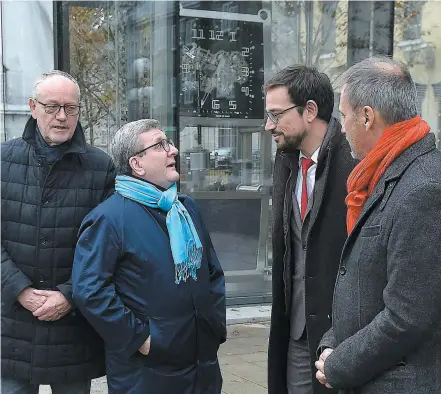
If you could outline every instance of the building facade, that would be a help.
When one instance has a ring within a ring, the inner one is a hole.
[[[20,136],[29,113],[27,102],[32,93],[33,80],[42,73],[55,68],[69,72],[77,79],[81,88],[81,121],[89,143],[106,150],[113,135],[123,123],[143,118],[154,118],[160,120],[166,133],[175,140],[180,150],[180,190],[196,199],[202,210],[221,262],[226,273],[229,305],[269,301],[271,296],[271,184],[275,147],[270,136],[263,132],[264,108],[263,83],[278,70],[292,64],[312,64],[328,74],[333,82],[352,64],[373,54],[392,56],[408,64],[417,85],[420,112],[429,123],[438,139],[441,122],[441,27],[436,16],[441,9],[441,3],[434,1],[89,1],[6,1],[0,3],[0,55],[2,62],[0,110],[2,140]],[[335,93],[335,116],[338,117],[339,89]]]

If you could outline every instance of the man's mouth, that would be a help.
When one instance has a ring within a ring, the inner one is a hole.
[[[172,163],[166,166],[169,168],[175,168],[175,164],[177,163]]]
[[[279,138],[279,137],[283,135],[282,133],[274,132],[273,131],[272,136],[275,142],[278,142]]]
[[[51,127],[58,130],[66,130],[67,128],[67,126],[55,125]]]

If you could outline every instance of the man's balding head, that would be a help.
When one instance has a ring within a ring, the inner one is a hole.
[[[364,107],[368,106],[379,113],[386,124],[391,125],[411,118],[417,115],[417,95],[415,85],[407,68],[404,64],[386,57],[377,56],[365,59],[349,68],[342,76],[342,84],[347,101],[354,111]]]

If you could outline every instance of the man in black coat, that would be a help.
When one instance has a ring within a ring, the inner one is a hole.
[[[1,270],[2,277],[1,302],[1,394],[23,394],[38,393],[39,384],[50,384],[54,394],[85,394],[90,392],[91,379],[105,374],[102,341],[75,308],[72,302],[71,272],[78,229],[83,218],[113,191],[115,173],[113,162],[107,154],[86,144],[84,133],[79,123],[80,91],[77,82],[68,74],[54,70],[38,78],[34,85],[33,97],[29,101],[32,117],[28,120],[22,137],[2,143],[1,158]]]
[[[273,194],[273,298],[268,360],[268,382],[269,394],[313,394],[333,392],[317,383],[314,366],[316,348],[322,336],[331,326],[330,316],[333,290],[341,251],[347,235],[345,226],[346,210],[345,202],[347,177],[356,164],[350,155],[350,149],[342,133],[340,124],[332,115],[334,100],[332,85],[326,75],[306,66],[292,66],[281,71],[265,84],[267,117],[266,130],[272,134],[278,149],[274,171]]]

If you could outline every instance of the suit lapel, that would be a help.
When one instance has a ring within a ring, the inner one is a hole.
[[[309,229],[311,229],[318,217],[327,185],[331,163],[333,148],[335,149],[336,145],[338,142],[338,135],[341,131],[341,127],[338,121],[334,118],[332,118],[328,126],[326,134],[319,154],[316,172],[316,176],[313,194],[313,201],[310,213],[310,219]]]
[[[351,234],[355,232],[358,227],[362,226],[363,223],[376,203],[381,199],[385,191],[385,181],[384,176],[377,185],[374,190],[374,191],[370,197],[367,200],[359,217],[358,218],[353,230]]]
[[[362,227],[375,205],[380,202],[385,192],[385,188],[386,182],[384,176],[379,182],[375,188],[373,193],[368,199],[350,234],[349,234],[343,247],[342,256],[342,261],[348,249],[348,245],[350,245],[353,239],[356,239],[358,233],[360,228]]]
[[[292,193],[293,205],[293,212],[296,224],[299,229],[302,227],[302,222],[300,209],[295,192]]]
[[[326,162],[323,171],[318,178],[316,177],[313,194],[311,194],[312,200],[312,205],[309,213],[310,215],[310,223],[309,228],[312,228],[313,225],[318,216],[319,211],[323,201],[323,198],[328,178],[329,170],[329,165],[331,157],[331,152],[329,148],[326,157]],[[318,172],[315,173],[318,174]]]
[[[284,153],[283,156],[286,163],[290,169],[291,173],[286,188],[284,200],[284,210],[283,217],[287,219],[287,223],[283,223],[287,226],[286,228],[290,227],[291,214],[297,215],[295,210],[299,211],[297,200],[295,197],[295,187],[297,182],[298,172],[298,162],[299,152],[295,153]],[[288,199],[291,199],[291,203],[289,203]],[[292,205],[292,213],[290,210]],[[300,211],[298,215],[300,216]]]

